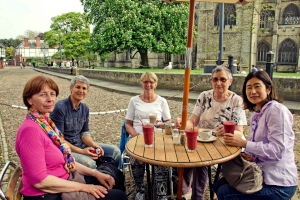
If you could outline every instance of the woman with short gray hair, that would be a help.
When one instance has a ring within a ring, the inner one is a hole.
[[[196,104],[192,114],[186,124],[186,126],[193,126],[193,122],[200,128],[212,129],[217,131],[220,136],[225,134],[223,122],[230,121],[236,122],[235,135],[243,136],[243,125],[247,124],[245,113],[243,109],[243,102],[242,98],[233,92],[228,90],[233,81],[231,72],[228,68],[221,66],[217,66],[212,72],[212,90],[205,91],[200,94],[196,102]],[[191,189],[191,179],[193,174],[192,195],[192,200],[196,200],[203,199],[205,188],[207,183],[208,171],[208,167],[199,167],[195,168],[184,168],[183,185],[183,194],[189,193]],[[180,127],[182,120],[178,117],[175,121],[176,127]]]
[[[77,75],[79,76],[74,76],[76,77],[72,78],[70,85],[72,87],[73,89],[73,86],[77,83],[75,82],[79,82],[77,81],[87,84],[87,89],[89,89],[90,84],[88,79],[82,75]]]

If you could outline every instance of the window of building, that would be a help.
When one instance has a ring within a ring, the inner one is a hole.
[[[180,61],[185,61],[185,59],[186,55],[184,54],[183,53],[180,57]]]
[[[171,61],[171,57],[170,53],[165,53],[165,61]]]
[[[266,61],[267,55],[267,54],[270,50],[269,51],[269,46],[268,44],[264,42],[260,42],[257,47],[257,61]]]
[[[263,9],[262,13],[260,17],[260,28],[265,28],[263,29],[269,28],[267,29],[272,30],[273,28],[275,13],[275,11],[270,7],[267,7],[263,8]]]
[[[290,39],[286,39],[285,42],[284,40],[280,46],[278,54],[278,62],[291,63],[297,63],[297,48],[295,42]]]
[[[236,25],[236,8],[234,4],[229,4],[225,3],[224,6],[224,26],[227,25],[231,25],[229,26]],[[215,12],[214,23],[215,26],[219,26],[219,10],[220,4],[218,4]]]
[[[298,7],[294,4],[289,4],[291,5],[287,6],[283,13],[283,24],[299,24],[299,11]]]

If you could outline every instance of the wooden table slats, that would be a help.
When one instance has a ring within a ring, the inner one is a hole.
[[[198,154],[200,157],[201,161],[207,161],[212,160],[212,159],[209,153],[206,148],[205,149],[204,143],[198,142],[197,145],[197,150]]]
[[[133,138],[129,141],[127,143],[125,148],[127,153],[131,156],[146,163],[157,165],[173,167],[196,167],[207,166],[215,164],[222,163],[235,157],[241,152],[241,148],[237,147],[228,146],[224,144],[223,136],[219,136],[215,141],[211,142],[197,142],[197,147],[196,152],[189,153],[187,146],[173,145],[172,136],[163,134],[161,130],[155,131],[154,142],[153,147],[144,147],[144,139],[143,134]]]
[[[164,142],[164,138],[161,131],[160,130],[155,132],[155,145],[154,149],[155,153],[155,160],[160,161],[166,161],[165,150]]]
[[[165,135],[164,138],[165,147],[166,159],[167,162],[178,162],[177,156],[175,152],[175,145],[174,147],[172,137],[170,134],[169,136]]]

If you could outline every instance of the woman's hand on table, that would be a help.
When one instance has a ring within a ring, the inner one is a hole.
[[[83,149],[82,148],[81,154],[88,156],[93,159],[96,160],[98,159],[98,155],[94,153],[90,152],[94,150],[94,148],[92,147],[88,147]]]
[[[255,158],[251,155],[247,153],[242,153],[241,155],[244,159],[248,161],[253,162]]]
[[[175,126],[178,130],[180,128],[182,123],[182,119],[180,118],[176,118],[175,121]]]
[[[164,128],[164,123],[160,120],[156,120],[156,125],[157,123],[156,127],[159,128]]]
[[[221,123],[216,129],[217,132],[219,133],[217,134],[223,136],[225,133],[224,127]]]
[[[109,175],[102,173],[98,171],[97,172],[95,171],[94,177],[96,177],[99,182],[106,188],[108,189],[112,189],[115,184],[115,181],[113,177]]]
[[[225,133],[223,138],[226,145],[230,146],[234,146],[246,148],[247,141],[242,139],[239,135],[229,133]]]
[[[82,191],[85,192],[89,193],[96,197],[96,199],[103,198],[105,197],[105,194],[107,194],[107,189],[105,187],[97,185],[87,184],[83,184]]]

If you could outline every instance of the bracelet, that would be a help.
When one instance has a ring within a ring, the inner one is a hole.
[[[90,176],[93,176],[95,169],[92,170],[92,175]]]

